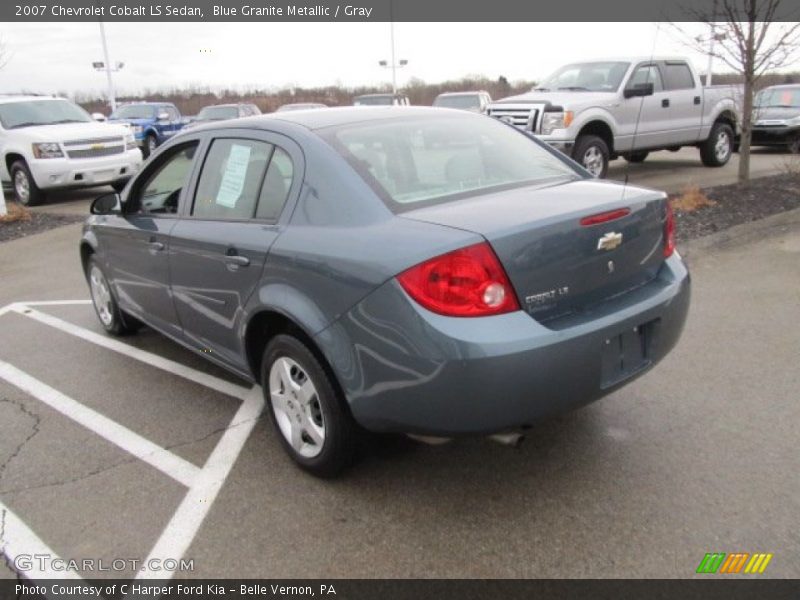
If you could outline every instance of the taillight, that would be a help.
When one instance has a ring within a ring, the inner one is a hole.
[[[664,229],[664,246],[663,251],[664,257],[668,257],[672,255],[675,250],[676,245],[675,238],[675,221],[673,209],[669,200],[666,200],[666,215]]]
[[[513,289],[499,260],[488,243],[484,242],[436,257],[414,266],[397,276],[398,281],[406,292],[423,307],[440,314],[459,317],[474,317],[500,314],[519,310],[519,305]]]

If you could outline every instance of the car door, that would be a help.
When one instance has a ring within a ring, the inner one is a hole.
[[[659,68],[656,63],[641,63],[635,68],[624,89],[634,89],[637,85],[653,83],[653,94],[648,96],[636,96],[628,98],[623,98],[623,121],[625,125],[625,137],[629,143],[619,145],[619,150],[633,149],[633,150],[657,147],[663,144],[667,136],[670,125],[669,118],[669,104]]]
[[[670,144],[682,144],[693,143],[698,140],[702,123],[702,89],[696,84],[694,76],[688,64],[683,61],[665,61],[662,66],[664,74],[664,84],[669,104],[669,116],[671,124],[669,140]]]
[[[299,189],[299,167],[302,155],[296,144],[283,136],[254,131],[245,136],[240,130],[222,130],[211,141],[203,162],[194,196],[171,233],[171,286],[176,307],[187,341],[216,360],[241,370],[247,369],[241,339],[241,321],[246,303],[260,280],[268,251],[282,229],[279,218],[287,199]]]
[[[123,214],[108,220],[98,229],[99,243],[105,254],[112,285],[121,308],[173,336],[180,336],[182,332],[169,288],[169,234],[177,222],[179,204],[182,200],[195,165],[195,155],[199,145],[199,139],[191,139],[160,154],[136,178],[123,205]]]

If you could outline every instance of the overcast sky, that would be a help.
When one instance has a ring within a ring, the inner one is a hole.
[[[389,23],[106,23],[111,62],[123,61],[126,67],[114,77],[118,94],[191,85],[242,88],[267,88],[287,85],[376,84],[390,81],[390,73],[376,62],[390,57]],[[394,26],[398,59],[407,59],[410,64],[399,72],[399,86],[411,76],[434,82],[478,73],[493,78],[503,75],[510,79],[540,79],[566,62],[610,56],[664,54],[688,56],[700,70],[705,71],[706,58],[686,51],[666,25],[651,23],[399,23]],[[98,23],[0,23],[0,33],[10,60],[0,74],[0,92],[33,91],[41,93],[102,93],[105,88],[105,76],[93,70],[90,63],[103,59]],[[703,32],[701,24],[688,24],[693,31]]]

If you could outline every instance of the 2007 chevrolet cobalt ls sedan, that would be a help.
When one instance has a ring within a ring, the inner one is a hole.
[[[675,250],[673,216],[663,193],[594,180],[582,168],[519,130],[489,117],[439,109],[393,107],[290,112],[199,127],[177,137],[157,152],[121,194],[98,197],[82,234],[80,253],[97,314],[104,328],[114,334],[128,333],[144,322],[219,365],[263,386],[269,413],[285,449],[298,464],[317,475],[333,475],[351,459],[358,425],[369,430],[441,436],[514,432],[540,417],[589,403],[632,380],[665,356],[679,339],[689,305],[689,273]]]

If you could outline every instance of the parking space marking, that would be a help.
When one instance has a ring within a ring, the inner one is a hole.
[[[87,300],[69,300],[17,303],[0,307],[0,315],[14,312],[85,340],[243,401],[201,469],[121,425],[71,398],[4,361],[0,361],[0,377],[186,486],[188,491],[151,550],[136,579],[158,578],[171,579],[175,571],[149,568],[156,564],[164,566],[166,559],[180,560],[195,537],[264,409],[264,397],[260,386],[246,387],[229,382],[152,353],[125,344],[32,308],[38,306],[90,304]],[[0,503],[4,515],[10,516],[13,521],[12,530],[24,532],[13,547],[4,543],[0,549],[7,557],[16,556],[19,548],[30,554],[30,549],[37,549],[56,557],[24,523]],[[35,579],[54,575],[36,573],[25,575]]]
[[[231,423],[214,449],[175,513],[151,551],[148,559],[161,559],[161,565],[164,557],[182,557],[189,547],[224,483],[251,433],[264,406],[264,398],[260,386],[255,386],[244,400]],[[169,578],[173,574],[169,572],[146,570],[140,572],[136,579],[155,578]],[[144,564],[154,564],[147,560]]]
[[[188,487],[192,485],[199,470],[196,466],[157,445],[136,433],[71,398],[4,361],[0,360],[0,377],[26,393],[34,397],[115,445]]]
[[[4,554],[13,565],[19,557],[47,556],[51,560],[59,557],[0,500],[0,514],[2,512],[3,536],[0,540],[0,553]],[[54,579],[82,579],[76,571],[67,568],[57,571],[52,569],[52,560],[47,561],[48,568],[42,568],[42,563],[36,560],[31,560],[31,570],[26,572],[26,578],[39,579],[49,578]]]
[[[250,388],[232,383],[147,351],[136,348],[124,343],[73,324],[59,318],[34,309],[22,304],[13,304],[11,309],[15,312],[72,335],[135,359],[152,366],[189,380],[229,396],[235,397],[243,400],[249,392]]]

